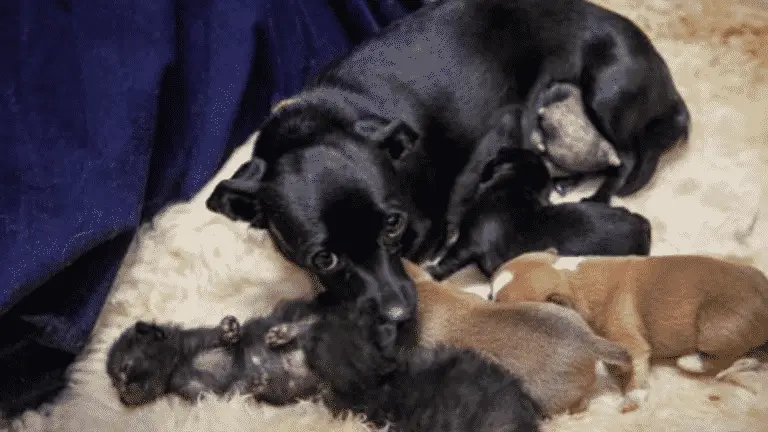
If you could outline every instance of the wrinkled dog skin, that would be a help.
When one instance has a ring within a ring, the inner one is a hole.
[[[531,148],[530,137],[536,126],[540,95],[554,82],[577,82],[582,89],[585,106],[601,133],[616,147],[623,165],[611,170],[593,199],[607,201],[611,195],[632,193],[650,180],[660,154],[688,133],[688,114],[662,58],[641,31],[628,20],[592,4],[576,0],[545,2],[530,0],[453,0],[427,5],[398,21],[329,66],[289,102],[280,107],[264,122],[250,162],[242,166],[232,178],[221,181],[207,201],[208,209],[268,230],[280,250],[290,261],[314,274],[328,290],[328,299],[378,302],[392,322],[405,322],[415,314],[416,293],[401,264],[401,256],[418,262],[430,258],[441,246],[443,220],[453,183],[487,129],[487,122],[498,108],[517,103],[524,106],[520,147]]]

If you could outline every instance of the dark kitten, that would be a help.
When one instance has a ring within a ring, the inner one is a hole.
[[[165,394],[174,393],[192,402],[208,391],[220,395],[236,392],[254,395],[257,400],[279,405],[310,397],[317,393],[317,379],[306,367],[303,352],[293,344],[284,344],[273,349],[265,341],[265,336],[270,328],[279,322],[294,321],[298,330],[312,322],[312,316],[305,320],[301,315],[307,311],[302,302],[290,302],[278,307],[271,316],[248,320],[241,326],[233,316],[225,317],[217,328],[201,328],[184,330],[177,326],[151,324],[140,321],[123,333],[110,349],[107,362],[107,371],[123,403],[127,405],[138,405],[150,402]]]

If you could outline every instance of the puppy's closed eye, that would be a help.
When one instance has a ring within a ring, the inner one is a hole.
[[[554,293],[547,296],[546,301],[565,307],[569,308],[573,308],[572,302],[565,296],[561,294]]]

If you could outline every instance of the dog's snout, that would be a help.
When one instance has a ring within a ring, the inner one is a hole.
[[[385,312],[386,317],[391,321],[398,322],[404,320],[407,315],[406,308],[402,305],[393,305],[388,308]]]
[[[413,286],[403,286],[389,290],[382,295],[382,311],[387,320],[397,323],[409,320],[412,316],[416,306],[415,289]]]

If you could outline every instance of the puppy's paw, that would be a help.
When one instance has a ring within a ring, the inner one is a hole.
[[[240,323],[235,317],[230,315],[225,317],[221,320],[219,325],[220,331],[220,337],[221,341],[227,344],[232,344],[236,343],[240,340],[241,334],[240,329],[241,331]]]
[[[640,406],[647,402],[649,397],[649,393],[648,389],[639,388],[637,389],[633,389],[626,393],[623,401],[620,408],[621,413],[626,413],[634,411],[640,408]]]
[[[286,345],[292,341],[293,337],[290,324],[285,323],[276,325],[269,329],[265,335],[264,341],[269,347],[274,348],[280,347]]]
[[[739,375],[745,372],[754,372],[760,369],[762,364],[759,359],[753,358],[743,358],[736,361],[729,367],[721,371],[715,376],[715,380],[726,382],[739,386],[752,393],[756,393],[758,392],[754,386],[747,384],[749,380]]]

